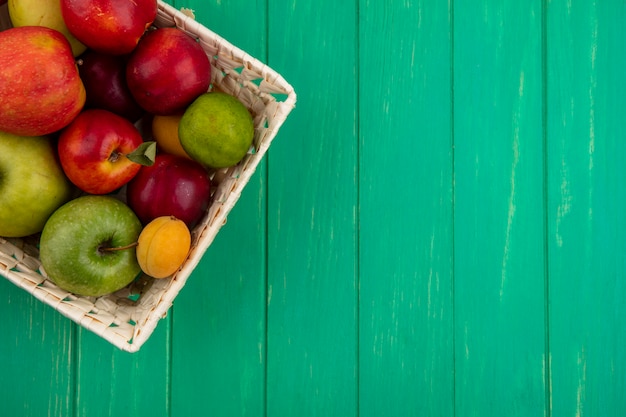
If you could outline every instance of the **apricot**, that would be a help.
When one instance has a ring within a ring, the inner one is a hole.
[[[147,224],[142,230],[139,236],[136,250],[138,262],[143,272],[155,278],[164,278],[170,276],[179,269],[185,260],[189,252],[191,244],[191,237],[189,229],[184,222],[173,216],[162,216],[154,219]]]

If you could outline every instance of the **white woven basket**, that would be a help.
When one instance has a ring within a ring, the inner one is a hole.
[[[211,174],[216,185],[211,204],[201,223],[192,230],[192,248],[186,263],[170,278],[157,280],[144,276],[125,288],[113,294],[96,298],[75,295],[59,288],[48,280],[38,258],[37,236],[22,239],[0,238],[0,274],[38,299],[52,307],[81,326],[93,332],[125,351],[136,352],[150,336],[167,311],[217,234],[282,124],[295,105],[296,97],[294,90],[280,75],[256,59],[234,46],[193,19],[165,3],[158,1],[158,14],[154,24],[158,27],[176,26],[198,38],[210,59],[212,67],[212,86],[239,98],[253,114],[255,125],[254,145],[241,163],[234,167]],[[0,7],[0,30],[10,28],[6,4]]]

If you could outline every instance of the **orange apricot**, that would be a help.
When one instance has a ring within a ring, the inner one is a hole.
[[[179,269],[184,262],[189,252],[191,244],[191,237],[189,229],[183,221],[171,216],[162,216],[154,219],[144,227],[139,236],[136,250],[138,262],[143,272],[155,278],[164,278],[170,276]]]

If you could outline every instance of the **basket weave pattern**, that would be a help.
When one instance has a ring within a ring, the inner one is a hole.
[[[252,112],[255,125],[253,147],[237,166],[211,173],[215,185],[211,204],[201,223],[192,230],[192,249],[184,265],[170,278],[156,280],[144,275],[127,287],[113,294],[96,298],[75,295],[59,288],[48,280],[38,258],[38,241],[36,236],[20,239],[0,237],[0,274],[38,299],[52,307],[81,326],[95,333],[119,348],[129,352],[137,352],[154,330],[160,319],[164,317],[178,294],[217,234],[284,121],[295,105],[296,97],[294,90],[278,73],[201,25],[192,18],[159,0],[157,17],[154,23],[156,27],[177,27],[197,38],[210,59],[212,68],[212,87],[235,96]],[[5,4],[0,9],[0,30],[11,27]]]

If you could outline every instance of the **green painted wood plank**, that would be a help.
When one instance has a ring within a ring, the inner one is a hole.
[[[626,414],[626,353],[626,329],[622,324],[626,314],[626,265],[624,251],[626,244],[626,166],[624,159],[626,152],[626,117],[626,88],[624,68],[626,64],[626,4],[622,1],[568,1],[550,1],[548,8],[548,131],[549,137],[548,158],[550,285],[550,328],[552,408],[552,416],[622,416]]]
[[[172,403],[172,416],[210,415],[215,417],[262,416],[265,409],[265,381],[266,251],[266,164],[262,161],[217,237],[175,302],[173,314]],[[193,9],[197,20],[235,45],[261,60],[266,61],[266,6],[264,2],[253,3],[243,0],[226,0],[219,2],[207,2],[200,0],[176,0],[176,7],[187,7]]]
[[[158,326],[151,337],[137,353],[124,352],[90,331],[79,328],[77,337],[78,345],[75,374],[76,382],[75,400],[76,404],[76,412],[78,416],[102,417],[119,415],[141,417],[148,415],[165,416],[169,414],[169,379],[170,369],[169,320],[164,320]]]
[[[360,78],[359,109],[360,152],[359,199],[360,248],[359,349],[359,395],[361,416],[452,416],[454,412],[454,354],[452,284],[453,251],[452,218],[451,53],[451,10],[448,2],[414,1],[404,2],[360,2],[359,23]]]
[[[0,281],[0,309],[3,323],[0,335],[0,402],[3,415],[27,417],[51,416],[55,417],[72,416],[74,409],[73,394],[75,387],[73,376],[75,365],[75,327],[70,320],[62,316],[56,311],[3,278]]]
[[[356,218],[357,158],[356,7],[355,2],[322,1],[312,2],[269,1],[268,62],[292,84],[298,96],[298,103],[269,152],[268,203],[268,287],[267,416],[353,416],[357,414],[357,267]]]
[[[195,19],[217,34],[225,38],[231,43],[266,63],[267,35],[267,1],[224,0],[209,2],[201,0],[172,0],[167,2],[178,8],[184,7],[192,9],[195,15]]]
[[[545,374],[545,272],[544,237],[542,99],[542,5],[540,1],[476,3],[462,0],[454,2],[454,110],[455,206],[454,210],[455,262],[456,416],[543,416],[546,411]]]

